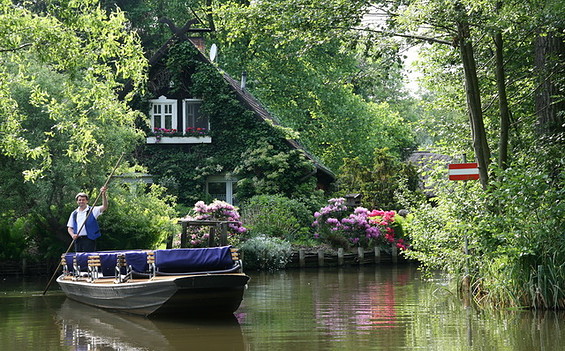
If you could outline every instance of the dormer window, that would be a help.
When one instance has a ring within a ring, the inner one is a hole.
[[[169,99],[165,96],[160,96],[159,98],[150,100],[150,108],[151,130],[146,140],[147,144],[182,144],[211,143],[211,138],[209,134],[209,122],[208,117],[201,114],[200,107],[203,101],[199,99],[185,99],[181,100],[173,99]]]
[[[157,99],[150,100],[151,106],[150,114],[151,120],[152,129],[160,128],[169,129],[167,130],[177,129],[177,101],[172,99],[168,99],[164,96],[161,96]]]

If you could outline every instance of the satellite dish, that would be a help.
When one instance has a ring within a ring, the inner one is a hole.
[[[211,62],[214,62],[215,59],[217,54],[217,48],[216,44],[212,44],[210,49],[209,56]]]

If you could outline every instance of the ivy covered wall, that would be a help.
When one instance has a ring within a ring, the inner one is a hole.
[[[215,67],[202,57],[195,47],[189,42],[182,42],[171,47],[166,55],[150,70],[150,82],[147,95],[139,104],[139,109],[147,113],[149,99],[164,95],[168,98],[191,98],[203,100],[199,111],[208,117],[210,125],[209,135],[213,139],[211,144],[181,144],[177,145],[153,144],[146,145],[140,150],[139,161],[146,166],[154,177],[154,181],[167,187],[172,194],[177,196],[180,204],[190,206],[199,200],[211,200],[206,198],[206,178],[211,175],[228,174],[235,175],[239,179],[237,196],[240,201],[256,194],[272,194],[281,193],[290,197],[302,196],[316,189],[315,166],[305,158],[302,151],[291,148],[285,140],[285,130],[265,121],[239,102],[235,93]],[[157,83],[157,79],[170,79],[170,84]]]

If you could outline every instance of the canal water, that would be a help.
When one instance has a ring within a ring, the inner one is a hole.
[[[55,283],[45,296],[41,295],[47,279],[34,279],[0,278],[0,351],[48,350],[264,350],[388,350],[543,350],[565,350],[565,340],[562,333],[565,327],[565,314],[556,312],[512,311],[487,312],[464,306],[450,290],[447,280],[440,275],[424,280],[415,265],[403,264],[354,267],[290,270],[271,273],[253,273],[241,307],[231,318],[221,320],[202,318],[197,320],[175,319],[151,319],[92,308],[66,299]]]

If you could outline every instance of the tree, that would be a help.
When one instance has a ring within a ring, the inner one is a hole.
[[[562,29],[565,25],[561,24],[561,28],[552,28],[540,29],[536,36],[534,47],[535,53],[535,57],[534,61],[537,86],[535,92],[535,103],[537,119],[537,132],[541,135],[550,136],[565,132],[565,94],[563,91],[563,76],[565,64],[565,40],[562,33]]]
[[[402,209],[404,204],[401,204],[395,193],[401,188],[414,194],[418,192],[418,185],[419,181],[416,171],[412,165],[408,165],[402,162],[396,157],[388,153],[388,149],[376,149],[373,154],[371,160],[368,162],[357,157],[344,160],[344,164],[340,172],[342,175],[339,180],[339,192],[343,197],[347,194],[358,193],[362,195],[362,206],[371,209],[398,210]]]
[[[370,157],[374,148],[388,147],[395,153],[400,155],[405,153],[415,145],[406,117],[398,114],[400,102],[404,104],[407,93],[400,88],[402,77],[399,73],[398,45],[376,46],[368,38],[351,29],[358,25],[367,7],[367,3],[363,1],[343,2],[339,1],[323,2],[288,1],[266,2],[260,1],[249,3],[227,2],[214,10],[217,33],[212,33],[212,39],[218,42],[220,47],[219,64],[229,72],[238,76],[244,69],[249,77],[247,87],[280,119],[282,124],[298,131],[301,143],[333,170],[339,169],[345,157]],[[389,118],[394,123],[387,124]]]
[[[14,7],[10,1],[3,1],[0,6],[0,27],[7,35],[0,38],[0,51],[2,59],[0,91],[4,97],[0,102],[1,121],[0,130],[3,136],[0,142],[0,152],[7,157],[24,159],[32,165],[26,172],[26,178],[30,180],[36,179],[49,169],[55,156],[64,155],[74,162],[85,164],[104,154],[106,150],[100,140],[105,133],[110,133],[114,129],[102,130],[103,126],[118,126],[121,132],[136,133],[132,123],[137,115],[125,105],[127,101],[117,101],[116,94],[125,80],[131,79],[138,87],[144,77],[145,63],[137,37],[125,31],[125,18],[122,12],[117,11],[108,15],[96,6],[94,1],[86,0],[81,2],[45,2],[46,8],[42,14],[35,14],[23,6]],[[30,119],[40,115],[49,120],[44,130],[34,130],[35,122],[25,125]],[[51,150],[53,141],[59,139],[68,145],[61,150]],[[51,87],[46,77],[51,75],[56,83]],[[28,115],[24,109],[25,104],[34,115]],[[113,149],[118,152],[124,149],[122,145]],[[22,92],[19,96],[15,96],[16,91]]]
[[[481,189],[473,184],[464,185],[447,182],[444,171],[436,180],[438,193],[436,206],[424,205],[413,209],[412,236],[414,248],[409,255],[429,267],[442,268],[460,278],[465,274],[481,301],[500,306],[530,306],[534,308],[563,308],[561,289],[565,281],[560,269],[562,259],[559,255],[562,238],[556,234],[563,226],[562,214],[564,163],[564,149],[559,137],[559,113],[542,116],[541,110],[548,112],[559,105],[561,99],[554,87],[560,86],[558,74],[563,58],[559,55],[560,39],[554,42],[550,38],[557,28],[562,28],[563,8],[553,1],[529,1],[517,3],[503,3],[495,1],[461,1],[465,6],[464,16],[472,29],[469,33],[473,43],[473,51],[487,139],[493,143],[499,134],[499,167],[491,166],[492,176],[487,189]],[[435,100],[443,105],[457,107],[457,100],[464,96],[461,86],[465,64],[451,52],[434,44],[426,54],[432,59],[426,62],[429,86],[440,99]],[[411,19],[427,19],[423,23],[435,25],[424,35],[445,41],[455,22],[441,16],[446,2],[434,1],[411,9]],[[467,254],[462,254],[464,245],[472,251],[472,261]],[[534,92],[547,96],[537,101]],[[541,44],[542,50],[535,47],[546,39],[551,43]],[[445,138],[446,144],[451,146],[455,143]],[[499,110],[492,108],[498,102]]]
[[[508,161],[509,143],[512,143],[510,129],[513,112],[518,116],[523,110],[516,103],[520,98],[508,99],[508,91],[514,92],[515,96],[523,95],[524,83],[530,86],[533,76],[524,77],[523,72],[532,72],[530,59],[525,56],[523,61],[516,61],[515,57],[528,54],[523,48],[529,47],[533,36],[532,28],[538,28],[539,32],[547,33],[544,28],[553,28],[559,21],[552,15],[547,15],[550,8],[559,13],[561,9],[557,10],[555,1],[543,2],[531,1],[518,4],[509,4],[498,1],[469,1],[447,2],[440,0],[430,2],[414,1],[404,8],[385,6],[392,18],[391,25],[383,32],[435,44],[451,44],[459,50],[459,59],[457,63],[447,61],[449,66],[462,68],[474,153],[479,166],[483,188],[488,184],[488,165],[490,161],[490,146],[488,142],[494,135],[489,127],[490,120],[495,115],[488,112],[492,101],[499,100],[499,146],[498,153],[500,166],[504,168]],[[490,76],[496,76],[496,85],[491,84]],[[544,91],[551,91],[550,86],[546,85]],[[504,45],[506,39],[510,44],[506,49]],[[506,34],[509,33],[520,33],[520,36]],[[507,73],[512,74],[507,79]],[[551,103],[546,106],[556,106]]]
[[[121,153],[133,150],[142,135],[133,123],[139,114],[127,106],[131,94],[120,100],[116,97],[127,80],[136,91],[145,78],[146,63],[137,35],[128,32],[124,13],[117,9],[109,14],[98,7],[94,0],[79,1],[44,1],[33,4],[24,2],[15,7],[11,1],[0,1],[0,31],[5,34],[0,37],[0,136],[0,173],[11,181],[0,184],[0,205],[2,212],[10,210],[13,218],[29,218],[38,229],[37,245],[47,247],[58,239],[68,239],[64,229],[74,194],[80,190],[92,192],[103,184],[108,171]]]

